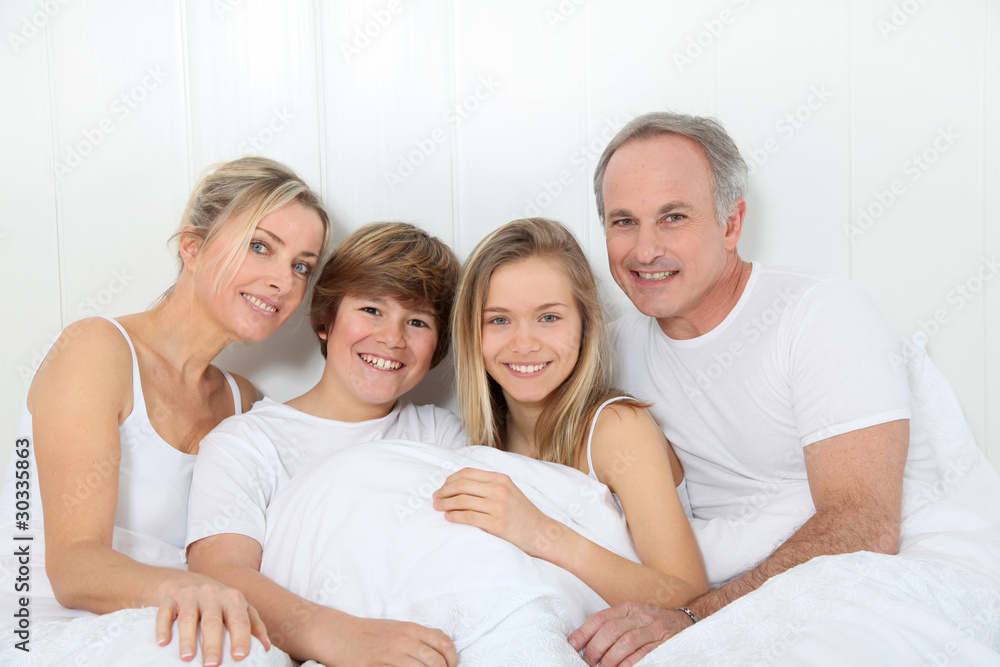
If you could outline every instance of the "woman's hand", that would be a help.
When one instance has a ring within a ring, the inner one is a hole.
[[[513,544],[530,556],[546,558],[555,542],[560,539],[565,528],[562,524],[548,517],[529,501],[507,475],[473,468],[465,468],[448,477],[441,488],[433,494],[434,508],[445,513],[445,518],[449,521],[478,527]]]
[[[156,641],[162,647],[170,642],[173,622],[176,618],[181,660],[190,661],[197,653],[198,629],[201,628],[203,665],[211,667],[221,664],[224,632],[229,630],[232,659],[238,662],[250,653],[251,635],[258,638],[266,650],[271,649],[265,627],[254,607],[247,602],[242,593],[205,576],[184,572],[178,577],[165,580],[158,587],[158,610],[156,618]]]

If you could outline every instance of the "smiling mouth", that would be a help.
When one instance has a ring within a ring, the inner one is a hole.
[[[244,299],[258,309],[267,313],[275,313],[279,309],[256,297],[245,293],[241,293]]]
[[[662,280],[672,276],[679,272],[675,270],[673,271],[664,271],[652,273],[637,271],[634,272],[640,279],[654,281]]]
[[[362,353],[358,356],[370,366],[379,370],[385,370],[389,371],[401,369],[405,365],[401,362],[366,353]]]
[[[545,368],[550,362],[542,362],[544,363],[529,364],[531,365],[515,364],[509,363],[505,364],[507,367],[517,373],[528,374],[537,372]]]

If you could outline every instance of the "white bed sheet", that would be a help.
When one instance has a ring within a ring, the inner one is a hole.
[[[625,523],[606,486],[573,469],[483,447],[451,450],[416,442],[388,441],[352,446],[321,461],[276,498],[268,509],[268,525],[261,571],[277,583],[318,604],[324,604],[358,616],[410,621],[440,629],[453,639],[464,664],[502,664],[583,665],[566,641],[567,634],[607,604],[577,577],[545,561],[529,557],[518,548],[479,529],[446,521],[431,505],[430,497],[450,473],[467,466],[507,473],[537,507],[596,542],[632,560],[638,560]]]
[[[903,346],[913,401],[912,431],[928,437],[939,478],[934,485],[904,485],[903,528],[899,556],[864,553],[819,557],[770,580],[764,586],[667,641],[640,663],[644,667],[663,665],[971,665],[1000,666],[1000,477],[977,447],[952,388],[926,355],[924,333],[917,333]],[[693,524],[703,550],[720,559],[733,554],[716,542],[728,531],[718,524],[708,530],[696,520]],[[748,564],[735,561],[717,567],[745,568]]]

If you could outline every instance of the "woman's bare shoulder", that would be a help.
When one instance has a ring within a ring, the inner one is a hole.
[[[28,394],[29,408],[38,397],[54,392],[61,395],[65,392],[74,392],[80,395],[94,391],[104,397],[116,395],[120,396],[119,404],[131,401],[131,383],[132,355],[128,343],[112,322],[104,318],[92,317],[72,323],[65,328],[49,350],[35,374]]]

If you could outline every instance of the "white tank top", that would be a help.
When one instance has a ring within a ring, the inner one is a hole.
[[[147,412],[135,349],[124,328],[115,320],[106,318],[117,327],[128,343],[132,358],[132,378],[133,406],[131,412],[120,424],[121,460],[118,467],[119,481],[118,501],[114,525],[136,534],[148,536],[183,550],[185,542],[188,499],[196,455],[184,453],[171,446],[152,427]],[[65,502],[87,502],[92,488],[102,483],[114,468],[109,465],[107,474],[99,467],[75,488],[63,489],[59,494]],[[0,523],[14,521],[14,456],[8,465],[0,501]],[[25,404],[22,410],[18,438],[32,438],[32,417]],[[227,371],[222,371],[233,393],[236,415],[242,412],[241,394],[235,380]],[[39,527],[44,512],[36,490],[32,499],[31,517],[33,525]],[[30,452],[30,468],[33,489],[37,489],[37,469],[32,446]]]
[[[631,398],[628,396],[619,396],[608,399],[600,405],[593,417],[587,440],[587,453],[588,475],[595,480],[600,481],[594,470],[592,459],[592,439],[598,418],[602,410],[608,405],[615,402]],[[686,478],[682,478],[675,488],[685,513],[689,519],[693,517],[686,485]],[[624,513],[622,506],[616,493],[611,492],[620,512]]]

